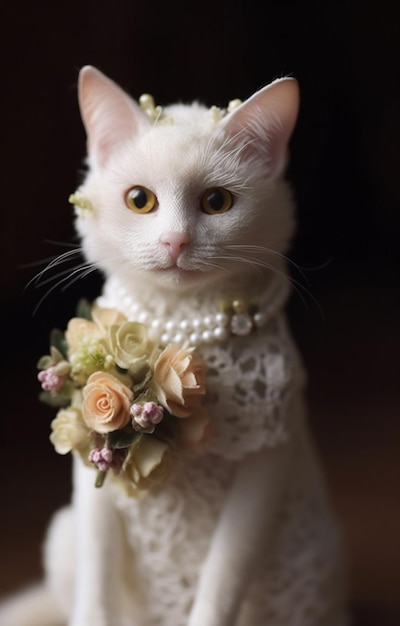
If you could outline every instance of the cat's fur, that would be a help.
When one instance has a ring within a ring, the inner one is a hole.
[[[202,451],[184,456],[171,481],[138,499],[130,498],[108,481],[100,490],[93,487],[93,471],[75,458],[72,507],[57,513],[50,527],[45,553],[47,576],[44,584],[6,603],[0,611],[0,626],[289,626],[342,626],[347,623],[340,546],[302,408],[302,369],[285,324],[283,314],[279,309],[258,337],[230,338],[225,346],[203,348],[204,359],[233,371],[215,379],[220,398],[215,411],[216,440]],[[293,235],[295,222],[292,195],[284,177],[288,154],[288,144],[298,116],[299,91],[296,79],[283,78],[262,89],[218,122],[200,103],[167,107],[163,113],[173,119],[173,124],[153,122],[127,94],[97,70],[87,66],[80,72],[79,101],[88,139],[88,174],[79,192],[93,207],[79,211],[76,224],[87,260],[97,265],[107,277],[117,277],[131,300],[138,300],[162,316],[197,307],[201,312],[224,296],[238,293],[247,298],[267,292],[275,276],[288,281],[284,257]],[[200,211],[200,197],[205,188],[226,187],[235,197],[231,210],[218,216]],[[156,210],[139,216],[128,209],[123,196],[136,183],[151,189],[159,200]],[[267,363],[281,367],[285,381],[261,411],[254,378],[264,387],[274,380]],[[223,428],[224,410],[240,392],[247,398],[230,427],[239,431],[237,438]],[[125,308],[108,286],[107,303]],[[234,372],[239,360],[245,388]]]

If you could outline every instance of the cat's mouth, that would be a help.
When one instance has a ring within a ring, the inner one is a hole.
[[[177,286],[192,283],[202,279],[209,275],[209,272],[193,267],[186,267],[174,264],[167,267],[160,267],[152,270],[153,275],[155,275],[159,281],[164,284],[169,283]]]
[[[157,271],[161,273],[162,274],[168,274],[180,276],[194,276],[200,273],[201,272],[197,269],[190,268],[186,268],[176,265],[172,265],[170,266],[165,268],[161,268]]]

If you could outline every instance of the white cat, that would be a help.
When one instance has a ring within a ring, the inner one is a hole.
[[[94,488],[94,471],[75,453],[72,506],[55,514],[45,547],[46,582],[4,603],[0,609],[0,626],[309,626],[343,626],[348,623],[346,589],[340,541],[305,418],[303,406],[304,373],[285,321],[284,309],[290,284],[284,257],[293,236],[295,224],[292,194],[284,177],[288,156],[288,144],[298,116],[299,92],[295,78],[277,79],[242,103],[235,101],[226,111],[197,104],[154,107],[151,97],[143,98],[140,106],[97,69],[87,66],[80,71],[79,102],[88,138],[88,174],[73,200],[77,210],[76,224],[86,258],[104,272],[106,281],[98,305],[119,310],[129,319],[147,323],[164,343],[190,341],[208,365],[205,405],[211,417],[212,433],[197,449],[183,451],[167,482],[141,490],[138,498],[127,495],[118,482],[107,479],[101,488]],[[236,302],[228,327],[220,302]]]

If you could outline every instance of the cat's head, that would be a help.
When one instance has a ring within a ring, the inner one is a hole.
[[[125,282],[145,282],[167,287],[186,289],[226,279],[249,276],[276,266],[280,254],[287,250],[294,230],[293,202],[283,176],[287,161],[288,145],[298,115],[299,95],[297,80],[289,78],[277,79],[229,112],[207,108],[197,103],[172,105],[163,110],[153,109],[151,115],[116,84],[93,67],[87,66],[81,70],[79,80],[79,103],[88,141],[88,172],[74,202],[87,208],[78,208],[76,224],[86,256],[106,274],[119,276]]]

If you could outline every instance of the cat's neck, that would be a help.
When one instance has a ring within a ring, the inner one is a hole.
[[[238,277],[204,286],[182,293],[169,289],[163,289],[149,282],[129,281],[114,277],[106,280],[102,295],[98,300],[98,304],[103,307],[116,308],[126,315],[128,319],[144,323],[163,339],[162,343],[167,343],[172,340],[179,342],[186,340],[198,344],[227,338],[227,329],[230,323],[222,312],[223,305],[240,301],[244,306],[244,315],[236,318],[245,326],[248,312],[255,308],[256,313],[249,318],[249,324],[263,326],[285,306],[290,292],[290,280],[284,271],[260,276],[253,276],[251,281],[248,276]],[[243,325],[241,330],[233,334],[246,334]]]

